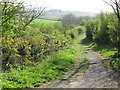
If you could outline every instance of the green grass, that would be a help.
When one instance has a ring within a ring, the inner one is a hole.
[[[88,60],[88,55],[87,52],[85,50],[82,46],[81,44],[78,44],[79,40],[82,40],[83,38],[85,38],[84,28],[82,29],[83,30],[83,33],[81,35],[77,37],[76,41],[74,42],[75,44],[74,45],[75,50],[77,50],[77,53],[76,53],[78,57],[77,58],[79,60],[79,63],[80,63],[79,67],[78,67],[79,69],[77,70],[77,72],[81,72],[81,73],[84,73],[89,68],[89,64],[88,63],[90,63],[90,61]],[[82,28],[82,27],[81,27]]]
[[[104,56],[102,57],[109,58],[115,54],[116,53],[118,52],[116,51],[112,51],[108,48],[103,47],[99,45],[91,43],[89,46],[91,48],[95,51],[96,51],[102,54]]]
[[[95,44],[95,43],[88,41],[86,38],[82,40],[82,43],[88,46],[95,51],[101,53],[104,58],[110,58],[113,60],[108,60],[104,61],[104,66],[108,68],[114,68],[118,70],[120,70],[120,59],[114,59],[120,57],[119,55],[120,55],[119,53],[116,57],[117,51],[115,50],[110,50],[114,48],[110,48],[109,46],[109,48]]]
[[[104,66],[108,68],[114,68],[114,69],[120,70],[120,59],[114,59],[114,58],[119,58],[117,56],[115,56],[117,54],[117,51],[112,51],[112,50],[110,50],[109,48],[106,47],[106,48],[96,44],[90,44],[89,47],[91,47],[93,50],[98,52],[101,53],[104,58],[109,58],[113,60],[106,60],[106,61],[104,61]],[[115,57],[114,56],[115,56]],[[113,58],[114,57],[114,58]]]
[[[116,51],[112,51],[111,49],[113,48],[108,48],[104,46],[99,45],[93,42],[91,42],[86,38],[85,37],[82,41],[82,43],[88,46],[95,51],[100,53],[104,56],[102,57],[109,58],[111,56],[112,56],[116,53],[118,52]]]
[[[84,72],[83,73],[89,68],[89,64],[87,64],[91,62],[88,60],[88,55],[84,48],[82,48],[82,46],[78,44],[79,46],[78,57],[79,55],[78,59],[80,59],[80,64],[78,68],[81,68],[77,70],[80,72]]]
[[[40,23],[49,24],[53,23],[57,23],[58,21],[46,20],[40,19],[36,19],[32,22],[35,23],[33,22]]]
[[[113,56],[118,52],[116,51],[112,51],[108,48],[106,48],[96,44],[92,44],[92,43],[88,46],[91,48],[95,51],[99,52],[100,53],[101,53],[104,58],[112,58],[112,56]],[[108,60],[103,62],[105,67],[109,68],[113,68],[120,69],[119,65],[120,67],[120,63],[118,63],[118,60],[112,59],[113,60]],[[120,61],[120,60],[119,59],[119,61]]]
[[[76,62],[75,56],[73,55],[75,55],[75,51],[71,49],[63,51],[60,51],[56,54],[52,56],[47,60],[46,60],[41,63],[32,62],[28,61],[29,62],[24,63],[24,67],[23,65],[21,70],[21,68],[14,69],[16,68],[12,68],[11,72],[7,73],[8,72],[5,72],[1,75],[3,76],[2,83],[3,88],[30,88],[37,87],[47,82],[55,80],[62,78],[62,77],[72,65],[73,64]]]

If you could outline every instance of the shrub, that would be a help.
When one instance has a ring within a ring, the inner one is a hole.
[[[41,36],[37,37],[30,37],[26,39],[21,38],[9,39],[8,40],[3,37],[2,39],[3,49],[2,48],[3,54],[3,69],[9,69],[11,65],[13,65],[17,63],[21,64],[27,60],[34,61],[41,61],[47,57],[47,56],[52,54],[52,52],[60,50],[61,48],[67,45],[67,43],[69,43],[72,39],[65,40],[61,40],[56,38],[52,39],[51,37]]]

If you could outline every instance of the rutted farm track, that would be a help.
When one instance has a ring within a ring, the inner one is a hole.
[[[77,72],[78,68],[79,69],[81,70],[82,69],[78,67],[80,63],[77,63],[74,68],[70,70],[66,76],[65,74],[65,78],[64,80],[60,80],[53,82],[50,83],[45,86],[45,87],[60,88],[120,88],[120,73],[118,72],[116,72],[110,69],[106,69],[103,65],[102,60],[103,62],[103,58],[99,53],[95,52],[86,46],[85,46],[81,44],[82,48],[87,52],[89,61],[90,61],[90,67],[84,72],[86,73]],[[80,60],[79,58],[78,61]],[[78,57],[80,57],[79,55]]]

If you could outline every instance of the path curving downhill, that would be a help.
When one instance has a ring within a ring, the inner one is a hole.
[[[82,46],[86,51],[88,55],[88,58],[90,62],[90,64],[89,62],[90,66],[86,72],[82,75],[80,74],[82,73],[77,72],[79,73],[75,74],[68,79],[66,80],[62,80],[51,84],[53,85],[50,85],[50,87],[55,88],[120,88],[120,75],[119,77],[120,73],[118,72],[116,72],[110,69],[106,69],[103,65],[102,63],[103,57],[98,53],[93,51],[89,48],[88,47],[81,44]]]

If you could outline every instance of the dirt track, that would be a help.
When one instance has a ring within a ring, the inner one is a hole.
[[[80,74],[82,73],[76,72],[75,73],[75,69],[72,70],[73,74],[69,73],[72,75],[68,78],[66,79],[68,80],[61,80],[54,82],[50,84],[49,83],[49,87],[56,88],[120,88],[120,73],[114,71],[109,69],[107,69],[103,66],[102,62],[103,58],[102,60],[103,57],[98,53],[91,50],[87,47],[83,45],[82,46],[86,51],[88,55],[88,59],[90,60],[90,66],[88,70],[82,75]]]

